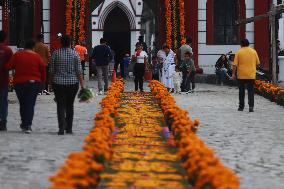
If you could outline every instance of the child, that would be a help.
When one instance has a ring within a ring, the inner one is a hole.
[[[191,53],[190,52],[186,52],[185,55],[185,59],[182,63],[181,66],[183,78],[182,84],[183,86],[183,88],[187,94],[193,92],[195,88],[195,77],[196,69],[194,63],[194,62],[191,57]],[[192,83],[192,87],[191,85]]]
[[[158,61],[158,60],[156,56],[153,56],[152,59],[152,76],[153,80],[157,80],[159,81],[160,64],[159,66]]]
[[[125,54],[124,58],[123,58],[124,72],[124,79],[127,78],[129,78],[129,69],[130,59],[129,54]]]
[[[181,86],[182,78],[182,74],[177,66],[175,69],[175,73],[174,71],[173,76],[174,89],[175,93],[181,94]]]

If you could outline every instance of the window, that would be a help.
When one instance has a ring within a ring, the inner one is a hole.
[[[213,11],[214,11],[213,16],[214,29],[213,33],[214,35],[213,39],[214,39],[213,43],[218,45],[237,44],[239,43],[240,35],[239,37],[240,29],[239,31],[239,26],[236,26],[235,23],[238,19],[239,18],[238,13],[238,1],[240,0],[214,0]]]

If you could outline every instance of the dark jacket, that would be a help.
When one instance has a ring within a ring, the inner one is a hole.
[[[104,45],[99,45],[95,47],[94,46],[92,57],[95,61],[96,66],[106,66],[108,65],[111,58],[112,57],[111,50],[108,46]]]

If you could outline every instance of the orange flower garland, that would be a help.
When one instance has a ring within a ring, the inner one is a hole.
[[[186,37],[185,30],[185,9],[184,0],[177,0],[178,4],[179,13],[178,18],[175,17],[175,12],[172,11],[176,11],[176,2],[172,0],[165,0],[165,7],[166,15],[165,13],[166,25],[166,42],[170,47],[185,44],[185,35]],[[172,23],[174,22],[178,22],[175,19],[179,19],[179,24],[180,22],[179,28],[176,27],[176,23]],[[177,35],[180,35],[180,41],[176,41],[177,39]],[[170,3],[173,2],[173,5]],[[174,42],[172,41],[175,40]],[[172,19],[173,17],[173,21]]]
[[[85,21],[85,16],[86,2],[88,1],[84,0],[67,0],[66,5],[66,34],[72,36],[73,36],[73,44],[78,43],[84,42],[86,40]],[[74,21],[72,18],[72,10],[74,7]],[[78,7],[80,7],[79,11],[78,8]],[[77,29],[77,28],[79,28],[78,32]],[[73,4],[74,2],[74,6],[73,8]],[[79,13],[79,18],[78,16]]]
[[[149,86],[150,86],[153,95],[157,100],[159,102],[169,126],[171,126],[174,137],[175,143],[178,148],[178,154],[181,158],[183,162],[182,165],[185,169],[190,183],[196,189],[208,188],[209,189],[217,189],[221,188],[232,189],[240,189],[240,183],[238,178],[233,171],[225,167],[215,155],[213,151],[208,147],[206,145],[195,133],[200,122],[199,120],[191,120],[186,111],[178,107],[175,103],[174,99],[167,90],[160,82],[156,81],[152,81]]]
[[[172,38],[171,40],[172,32],[172,24],[171,19],[172,15],[172,11],[171,7],[170,0],[165,0],[165,4],[166,12],[165,16],[166,20],[166,44],[171,47],[172,45]]]
[[[263,96],[264,97],[269,99],[274,102],[276,102],[280,105],[284,106],[284,89],[280,87],[274,85],[265,81],[257,80],[255,82],[255,90],[258,94]]]
[[[80,43],[84,42],[86,38],[85,31],[85,14],[86,0],[81,0],[81,6],[80,15],[79,26],[80,30],[79,35],[79,43]]]
[[[179,0],[180,17],[180,27],[181,43],[182,45],[185,44],[185,9],[184,0]]]
[[[66,3],[66,33],[67,35],[71,35],[72,29],[72,0],[67,0]]]

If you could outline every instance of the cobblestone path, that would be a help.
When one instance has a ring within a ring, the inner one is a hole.
[[[126,93],[122,95],[121,106],[118,110],[119,114],[118,126],[119,126],[118,132],[115,138],[113,148],[114,152],[114,156],[107,169],[102,175],[102,180],[99,188],[104,188],[108,189],[113,188],[126,189],[133,188],[137,189],[141,188],[180,189],[188,188],[188,184],[179,165],[180,163],[176,154],[175,149],[171,147],[167,144],[166,139],[162,137],[164,122],[164,117],[162,111],[154,101],[150,93],[140,94],[130,93]]]

